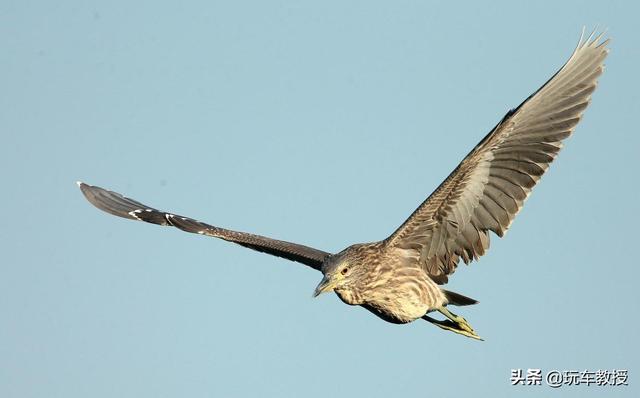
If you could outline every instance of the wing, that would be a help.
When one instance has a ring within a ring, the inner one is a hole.
[[[166,226],[173,226],[187,232],[210,236],[226,240],[254,250],[305,264],[319,271],[323,261],[329,253],[302,245],[273,239],[258,235],[234,231],[216,227],[190,218],[157,210],[132,199],[125,197],[118,193],[106,190],[96,186],[91,186],[78,181],[79,187],[88,201],[96,207],[106,212],[121,217]]]
[[[447,178],[385,242],[388,246],[403,249],[405,254],[416,259],[437,283],[447,283],[447,275],[454,272],[460,258],[467,264],[485,253],[489,246],[489,231],[503,236],[534,186],[547,169],[562,147],[562,141],[571,134],[588,104],[604,67],[603,62],[608,52],[606,47],[608,40],[601,41],[602,33],[594,39],[593,34],[586,40],[580,39],[578,46],[565,65],[537,91],[515,109],[509,112],[495,128],[471,151]]]

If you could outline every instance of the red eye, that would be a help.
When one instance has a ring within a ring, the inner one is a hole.
[[[348,267],[346,267],[342,269],[341,272],[342,275],[346,275],[348,271]]]

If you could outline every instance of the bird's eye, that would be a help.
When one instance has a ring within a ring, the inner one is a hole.
[[[348,271],[348,267],[346,267],[342,269],[341,272],[342,275],[346,275]]]

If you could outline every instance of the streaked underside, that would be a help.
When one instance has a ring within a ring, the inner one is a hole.
[[[608,53],[608,40],[592,33],[587,39],[581,38],[569,60],[539,89],[504,117],[471,151],[456,168],[401,226],[386,239],[376,242],[352,245],[336,255],[306,246],[253,234],[224,229],[189,218],[153,208],[114,192],[79,182],[82,192],[94,206],[116,216],[178,228],[184,231],[220,238],[255,250],[302,263],[322,272],[324,277],[315,292],[335,291],[345,303],[362,306],[387,321],[405,324],[421,317],[440,327],[470,337],[479,338],[467,322],[447,309],[447,305],[467,305],[477,303],[473,299],[442,289],[439,285],[445,284],[461,260],[467,264],[483,255],[489,247],[489,230],[502,238],[536,184],[558,154],[565,139],[571,135],[588,105],[604,67],[603,63]],[[426,314],[436,310],[445,316],[446,320],[436,320]]]

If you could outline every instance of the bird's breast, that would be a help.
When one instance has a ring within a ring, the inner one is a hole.
[[[380,277],[363,296],[361,304],[371,310],[385,320],[402,323],[410,322],[425,315],[429,311],[442,305],[445,299],[441,289],[419,268],[401,268]]]
[[[345,304],[352,305],[361,305],[365,302],[362,295],[357,291],[350,289],[336,289],[335,292],[338,296]]]

